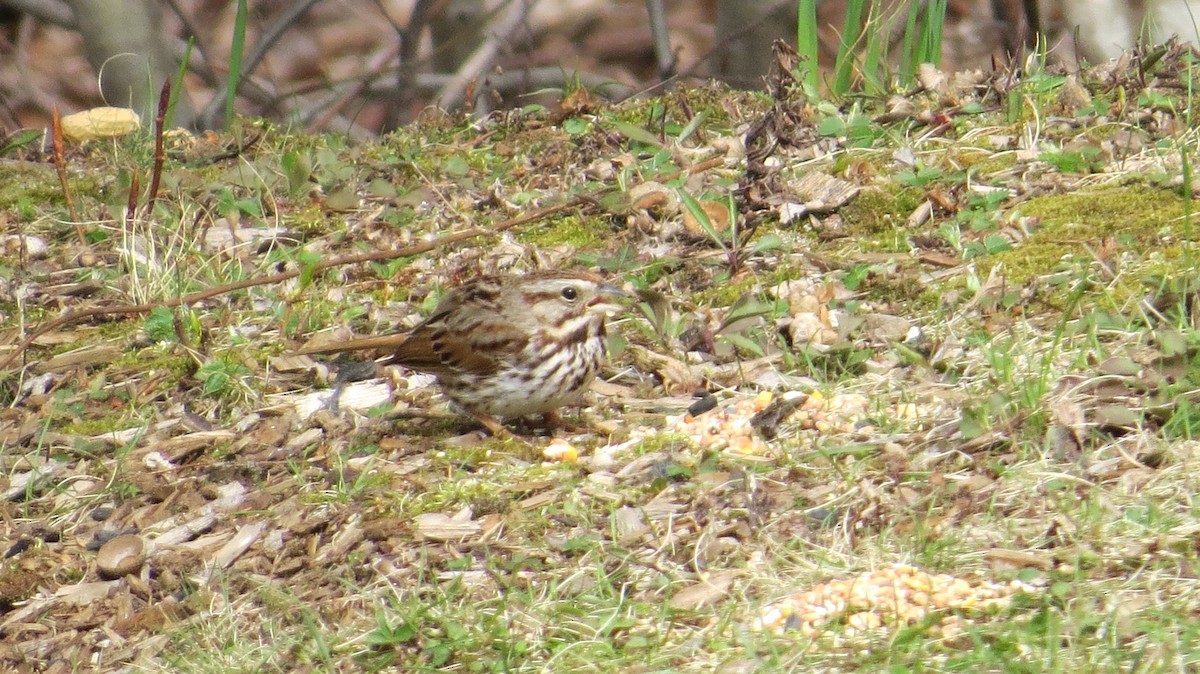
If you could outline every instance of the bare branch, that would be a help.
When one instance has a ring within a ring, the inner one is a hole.
[[[256,68],[267,53],[287,30],[314,5],[321,0],[303,0],[292,5],[276,19],[254,46],[244,60],[238,83]],[[223,106],[229,85],[227,81],[214,95],[209,105],[199,118],[209,126]]]
[[[60,0],[0,0],[0,5],[16,9],[42,21],[68,28],[75,28],[75,19],[74,14],[68,5]]]
[[[487,39],[471,55],[438,95],[435,105],[447,110],[460,106],[464,103],[467,89],[494,65],[502,46],[511,42],[512,37],[527,19],[530,6],[528,0],[510,0],[508,11],[501,20],[488,33]]]

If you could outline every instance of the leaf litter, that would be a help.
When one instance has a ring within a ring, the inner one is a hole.
[[[1065,584],[1086,604],[1136,568],[1156,584],[1122,586],[1134,614],[1159,592],[1194,606],[1195,582],[1156,585],[1188,561],[1196,527],[1181,497],[1197,485],[1183,468],[1194,462],[1195,288],[1169,275],[1169,260],[1196,254],[1181,208],[1178,153],[1158,148],[1193,136],[1178,111],[1189,51],[1173,44],[1147,74],[1133,55],[1074,75],[921,72],[923,90],[870,112],[814,103],[782,66],[763,96],[710,87],[576,112],[502,112],[473,124],[439,116],[371,145],[352,147],[265,130],[237,149],[257,170],[226,182],[241,160],[216,153],[198,161],[135,237],[138,256],[122,249],[123,222],[102,217],[114,178],[77,186],[78,206],[98,215],[85,252],[48,203],[26,221],[0,283],[12,329],[0,356],[16,356],[0,418],[7,558],[0,576],[0,663],[60,672],[87,661],[102,671],[171,669],[232,633],[277,630],[288,643],[263,657],[276,669],[294,669],[315,662],[410,668],[509,656],[519,640],[526,669],[575,662],[556,646],[567,615],[573,638],[612,642],[615,664],[643,658],[697,672],[726,657],[766,662],[779,655],[753,628],[787,626],[806,593],[889,572],[928,585],[1018,589],[1036,597]],[[370,369],[356,382],[289,354],[316,330],[361,334],[412,325],[452,286],[480,272],[571,265],[592,267],[663,299],[614,322],[611,361],[581,420],[591,429],[551,440],[522,427],[526,443],[484,438],[452,413],[427,377]],[[959,614],[952,622],[890,617],[850,602],[799,621],[796,652],[846,666],[881,646],[867,631],[924,625],[933,652],[951,659],[969,628],[1003,639],[1005,616],[1029,617],[1019,603]],[[1038,199],[1133,185],[1165,203],[1149,225],[1113,212],[1060,212]],[[292,270],[282,282],[231,289],[156,312],[104,313],[148,294],[163,300],[245,278]],[[313,269],[316,258],[400,249],[478,224],[486,231],[428,252]],[[72,149],[71,170],[108,177],[132,157],[94,144]],[[581,195],[578,207],[489,235],[487,226],[560,201]],[[699,105],[711,113],[685,143],[670,136]],[[33,326],[67,312],[80,316],[19,347]],[[495,611],[514,613],[501,638],[479,624]],[[1143,649],[1153,635],[1124,623],[1120,639]],[[1068,508],[1105,492],[1096,521]],[[323,654],[305,635],[314,624],[330,649]],[[1146,656],[1169,661],[1169,646],[1157,645]],[[562,607],[600,606],[596,617]],[[601,629],[606,610],[621,628]]]

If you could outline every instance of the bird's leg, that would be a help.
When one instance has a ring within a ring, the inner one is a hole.
[[[574,434],[589,433],[594,431],[593,425],[585,418],[579,423],[566,421],[558,411],[543,412],[543,424],[547,430],[551,431],[552,435],[558,435],[557,430],[568,434]]]
[[[464,410],[470,416],[479,423],[494,437],[500,439],[510,439],[516,437],[495,417],[471,410]]]

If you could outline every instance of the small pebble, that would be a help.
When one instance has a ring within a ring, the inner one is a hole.
[[[47,257],[50,248],[45,239],[36,236],[20,235],[6,235],[0,237],[0,243],[5,254],[16,257],[23,254],[31,259],[37,259]]]
[[[717,398],[707,391],[700,390],[694,396],[698,399],[690,405],[687,410],[688,415],[695,417],[713,409],[717,406],[718,402]]]
[[[95,521],[102,522],[108,519],[115,510],[113,506],[106,505],[97,507],[91,512],[90,517]]]
[[[130,532],[120,529],[101,529],[93,532],[91,540],[87,544],[87,550],[99,550],[100,547],[109,541],[119,536]]]
[[[125,534],[111,539],[103,545],[97,553],[96,560],[99,573],[102,578],[112,580],[139,571],[146,559],[146,544],[140,536],[129,534]]]

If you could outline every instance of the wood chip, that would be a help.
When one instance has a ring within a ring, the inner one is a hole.
[[[148,426],[140,426],[116,431],[112,431],[90,436],[89,440],[105,443],[112,446],[120,446],[129,444],[140,438],[164,432],[180,425],[182,419],[176,418],[154,423]]]
[[[318,427],[308,429],[288,440],[284,447],[285,450],[290,453],[296,453],[300,452],[309,446],[318,442],[324,437],[324,430]]]
[[[626,506],[613,511],[612,518],[617,542],[624,546],[640,542],[650,528],[643,513],[638,509]]]
[[[89,582],[61,587],[54,593],[54,598],[63,604],[75,606],[83,606],[105,598],[119,585],[121,581],[114,580],[112,581]]]
[[[414,521],[418,533],[429,539],[437,541],[461,541],[478,536],[482,529],[480,523],[475,521],[465,521],[440,513],[426,513],[415,517]]]
[[[111,363],[124,354],[116,345],[106,344],[85,347],[61,354],[40,363],[36,364],[34,369],[39,372],[57,372],[78,367],[86,367]]]
[[[184,463],[201,450],[209,448],[218,443],[231,441],[237,438],[238,434],[230,430],[213,430],[196,432],[178,436],[160,442],[153,445],[153,449],[167,457],[167,461],[173,465]]]
[[[55,475],[62,473],[67,467],[67,463],[56,461],[49,461],[28,471],[14,475],[9,482],[9,486],[3,493],[3,500],[8,501],[14,501],[23,500],[27,497],[35,494],[51,481]]]
[[[295,240],[288,230],[280,227],[227,227],[215,227],[206,230],[202,246],[207,251],[229,251],[235,249],[247,249],[258,252],[263,250],[272,243],[281,240]]]
[[[675,594],[669,602],[670,607],[677,610],[696,610],[716,602],[724,597],[727,593],[738,573],[734,570],[727,570],[712,573],[699,581]]]
[[[33,344],[42,347],[51,347],[60,346],[77,342],[92,335],[93,330],[74,330],[70,331],[53,331],[46,333],[40,335],[34,339]]]
[[[265,522],[261,522],[240,527],[234,537],[217,552],[201,572],[193,576],[192,580],[198,584],[206,584],[215,578],[215,571],[227,568],[251,546],[261,535],[267,526]]]
[[[361,523],[361,515],[354,515],[342,528],[335,533],[329,544],[324,547],[317,556],[315,560],[318,564],[325,564],[343,561],[347,553],[355,546],[364,539],[364,533]]]
[[[42,287],[41,292],[48,297],[86,297],[97,293],[105,288],[102,284],[92,281],[87,281],[76,283],[69,283]],[[70,341],[57,343],[71,343],[84,337],[84,333],[76,332]],[[34,343],[42,346],[39,340],[48,337],[48,335],[41,335]],[[63,335],[73,334],[71,333],[59,333]]]
[[[668,519],[688,509],[687,505],[671,501],[657,496],[655,499],[645,504],[642,509],[643,514],[652,521],[659,521]]]
[[[289,396],[285,398],[301,418],[309,418],[319,410],[332,408],[365,411],[390,401],[392,394],[391,386],[382,378],[357,382],[340,388],[312,392],[297,396]]]
[[[531,496],[516,503],[516,509],[523,511],[528,511],[537,509],[552,504],[561,500],[562,496],[561,492],[557,490],[549,490]]]
[[[212,514],[206,514],[177,525],[172,522],[170,528],[152,541],[157,548],[175,545],[190,540],[203,533],[210,530],[216,523],[216,516]],[[157,528],[160,524],[156,523],[145,530],[149,532]]]
[[[311,356],[303,355],[286,354],[269,358],[269,364],[272,369],[278,372],[285,373],[305,372],[313,368],[316,362]]]
[[[1048,555],[1016,550],[994,548],[985,551],[984,557],[996,566],[1010,566],[1020,568],[1031,567],[1050,572],[1054,567],[1054,559]]]

